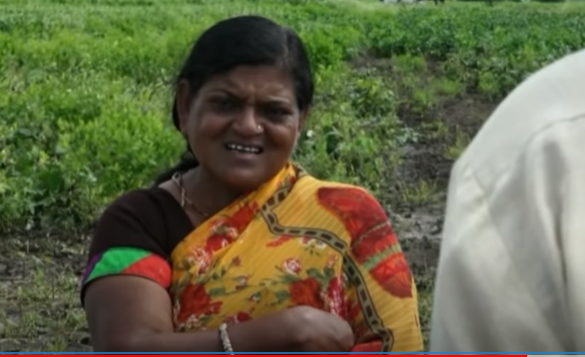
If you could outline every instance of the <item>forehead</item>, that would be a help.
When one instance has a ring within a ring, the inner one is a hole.
[[[202,88],[202,92],[228,92],[235,95],[242,96],[274,96],[294,98],[294,87],[289,75],[280,68],[276,66],[239,66],[226,73],[212,77]]]

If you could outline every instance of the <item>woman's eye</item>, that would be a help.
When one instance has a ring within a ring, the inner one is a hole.
[[[271,118],[280,119],[290,114],[290,111],[284,108],[278,107],[267,107],[269,108],[265,108],[265,113]]]
[[[236,107],[236,103],[232,100],[228,98],[215,98],[211,100],[211,102],[216,109],[223,110],[231,110],[235,108]]]

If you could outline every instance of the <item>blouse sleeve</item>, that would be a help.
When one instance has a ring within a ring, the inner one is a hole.
[[[360,233],[352,236],[352,243],[345,269],[350,283],[346,293],[346,300],[348,308],[348,320],[354,331],[357,343],[351,352],[414,352],[423,351],[423,342],[419,319],[416,287],[406,260],[399,243],[383,209],[375,199],[369,195],[361,200],[369,202],[367,211],[361,210],[362,220]]]
[[[171,272],[168,255],[165,251],[163,224],[154,202],[150,199],[145,190],[137,190],[126,194],[120,197],[106,209],[98,222],[89,250],[89,259],[81,279],[81,301],[88,285],[100,278],[113,275],[133,275],[148,279],[158,284],[165,289],[170,286]]]

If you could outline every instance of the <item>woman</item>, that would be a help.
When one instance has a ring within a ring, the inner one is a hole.
[[[193,48],[178,76],[173,114],[174,124],[186,139],[188,150],[196,159],[185,157],[179,165],[161,176],[155,187],[127,192],[110,205],[101,217],[90,250],[90,260],[83,278],[82,293],[95,351],[247,352],[315,351],[320,352],[369,351],[417,351],[422,349],[415,287],[403,254],[381,206],[362,188],[316,180],[288,161],[307,117],[313,94],[313,83],[306,52],[297,34],[262,17],[242,16],[219,22],[203,34]]]

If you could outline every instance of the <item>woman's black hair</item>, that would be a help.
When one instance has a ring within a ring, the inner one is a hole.
[[[314,87],[309,60],[303,44],[298,35],[292,30],[282,26],[264,17],[248,15],[235,17],[218,22],[203,33],[194,45],[192,49],[176,79],[175,89],[182,80],[188,81],[192,95],[196,95],[199,89],[213,76],[227,72],[240,65],[278,65],[290,74],[294,84],[295,94],[300,111],[307,109],[312,103]],[[187,142],[187,150],[181,157],[178,164],[157,177],[155,184],[159,184],[170,179],[175,172],[184,171],[197,167],[198,162]],[[179,131],[179,121],[175,97],[172,112],[172,118],[175,126]]]

